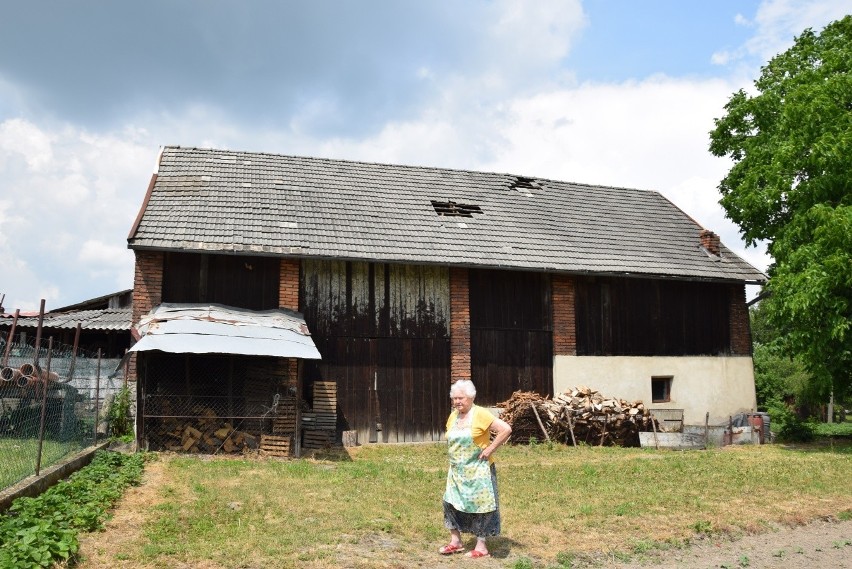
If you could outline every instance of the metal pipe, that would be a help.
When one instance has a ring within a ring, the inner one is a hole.
[[[17,386],[23,388],[27,388],[35,386],[40,380],[34,376],[28,375],[20,375],[16,381]]]
[[[0,371],[0,380],[7,382],[16,382],[21,375],[22,375],[19,369],[11,368],[13,367],[3,367]]]
[[[29,363],[24,363],[19,369],[20,374],[24,376],[31,376],[42,380],[57,381],[59,380],[59,376],[56,372],[52,372],[40,369],[40,368]]]
[[[3,363],[4,367],[8,365],[8,361],[16,327],[18,318],[20,313],[20,309],[16,309],[14,315],[13,320],[8,336],[4,354]]]

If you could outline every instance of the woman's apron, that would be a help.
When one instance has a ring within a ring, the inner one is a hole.
[[[460,512],[473,513],[485,513],[495,511],[497,507],[489,460],[479,460],[482,449],[474,443],[472,435],[473,415],[467,427],[458,427],[458,417],[447,435],[449,460],[449,467],[444,500]]]

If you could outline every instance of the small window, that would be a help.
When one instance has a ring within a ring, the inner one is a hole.
[[[452,201],[440,202],[432,199],[431,203],[436,213],[440,216],[465,217],[472,218],[474,214],[482,214],[481,206],[457,203]]]
[[[671,387],[673,378],[669,375],[664,377],[652,377],[651,381],[652,393],[652,403],[658,403],[669,402],[671,399]]]

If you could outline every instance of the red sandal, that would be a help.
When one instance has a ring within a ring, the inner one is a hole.
[[[439,548],[439,553],[443,555],[450,555],[458,553],[461,553],[465,551],[464,546],[460,544],[456,545],[452,544],[448,544]]]
[[[474,559],[488,557],[490,557],[490,553],[484,553],[478,550],[474,549],[467,553],[466,556],[467,557]]]

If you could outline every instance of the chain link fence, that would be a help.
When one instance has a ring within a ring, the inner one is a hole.
[[[84,448],[96,443],[99,431],[102,437],[107,433],[106,408],[125,384],[124,374],[108,377],[119,364],[119,359],[101,359],[97,354],[78,349],[75,356],[72,347],[47,340],[42,341],[37,358],[34,345],[14,343],[7,345],[6,340],[0,338],[0,491]]]
[[[285,359],[257,356],[148,353],[140,354],[137,367],[141,389],[140,411],[143,422],[143,440],[148,450],[214,454],[260,452],[276,456],[290,456],[296,428],[297,401],[292,363]],[[299,410],[306,409],[304,402],[299,402]]]

